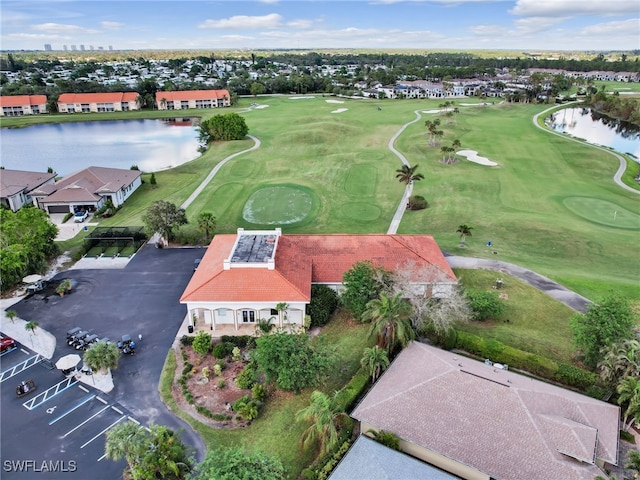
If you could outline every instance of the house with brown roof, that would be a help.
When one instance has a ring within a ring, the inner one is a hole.
[[[16,170],[2,169],[0,172],[0,203],[15,212],[21,208],[24,204],[34,204],[33,198],[31,194],[33,191],[45,186],[53,184],[55,180],[56,173],[46,173]]]
[[[228,90],[203,90],[181,91],[161,91],[156,93],[155,98],[158,110],[173,110],[196,109],[208,108],[229,107],[231,104],[231,98]]]
[[[136,92],[108,92],[104,93],[64,93],[59,96],[57,104],[59,113],[77,113],[106,112],[140,110],[140,105],[138,98],[139,94]]]
[[[0,116],[18,116],[36,114],[42,114],[47,113],[47,99],[45,95],[16,95],[14,96],[0,96],[0,108],[1,106]]]
[[[306,306],[311,301],[311,284],[322,284],[339,291],[342,287],[343,274],[357,262],[368,260],[389,270],[396,270],[406,265],[412,265],[412,280],[417,294],[445,297],[458,282],[433,237],[425,235],[390,235],[378,234],[356,235],[341,234],[319,235],[284,235],[280,229],[254,231],[238,229],[237,234],[219,234],[214,237],[179,301],[187,306],[190,320],[194,316],[214,331],[216,336],[228,334],[253,334],[258,320],[270,320],[280,327],[304,324]],[[289,306],[284,311],[276,307],[284,302]]]
[[[606,464],[617,465],[620,407],[512,372],[506,366],[473,360],[455,353],[413,341],[397,358],[350,415],[360,422],[361,431],[384,430],[392,432],[400,438],[401,450],[464,479],[483,480],[538,480],[542,479],[591,480],[605,473],[600,469]]]
[[[106,201],[111,201],[115,207],[121,206],[141,184],[141,172],[136,170],[129,170],[92,166],[74,173],[53,184],[45,185],[32,191],[31,195],[37,200],[37,204],[49,214],[74,212],[82,210],[94,211],[102,207]]]

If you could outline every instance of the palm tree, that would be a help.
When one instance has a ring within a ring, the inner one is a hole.
[[[372,378],[372,383],[375,382],[379,375],[389,366],[390,362],[386,351],[377,346],[370,348],[365,348],[363,356],[360,363],[362,367],[368,370]]]
[[[39,323],[35,321],[30,321],[25,324],[25,328],[26,330],[31,332],[31,334],[35,335],[35,332],[39,325]]]
[[[412,307],[410,303],[402,297],[400,293],[390,296],[382,292],[378,299],[371,300],[368,304],[363,316],[363,321],[371,321],[371,327],[369,333],[370,337],[376,336],[378,340],[378,345],[382,348],[386,348],[390,354],[398,342],[404,347],[416,337],[410,321],[410,316],[412,311]]]
[[[337,424],[340,419],[347,417],[346,413],[340,409],[336,401],[337,396],[330,397],[324,393],[319,391],[314,391],[310,397],[310,404],[305,408],[297,412],[295,416],[296,421],[301,421],[312,422],[310,426],[303,432],[301,439],[302,445],[307,446],[318,441],[320,448],[320,455],[324,454],[330,450],[337,442],[339,437]]]
[[[417,163],[414,167],[404,164],[403,164],[401,168],[396,170],[396,177],[400,182],[408,184],[414,181],[418,181],[424,179],[424,175],[415,172],[418,167]]]
[[[5,316],[13,323],[15,322],[15,318],[17,317],[17,312],[14,310],[8,310],[5,312]]]
[[[640,343],[638,340],[630,339],[611,345],[606,352],[603,359],[598,366],[600,377],[604,382],[611,384],[617,384],[622,379],[629,376],[640,377]]]
[[[623,421],[624,429],[627,432],[634,422],[640,421],[640,379],[632,376],[623,379],[617,387],[618,399],[618,404],[622,406],[623,404],[627,403],[627,408],[623,413],[624,417]],[[627,425],[628,418],[630,420]]]
[[[149,442],[149,435],[147,430],[132,422],[125,422],[117,425],[108,431],[106,435],[105,450],[105,456],[112,460],[118,461],[124,458],[127,462],[130,473],[139,464],[145,452],[145,448]]]
[[[460,235],[461,246],[465,246],[465,240],[467,236],[472,236],[471,230],[473,229],[473,228],[466,224],[461,224],[456,231],[456,232],[461,234]]]
[[[86,364],[95,371],[108,372],[109,370],[117,368],[120,355],[117,347],[114,343],[100,341],[91,345],[91,346],[85,353],[83,359]]]
[[[206,238],[209,242],[211,238],[210,233],[214,233],[217,221],[215,216],[210,212],[204,211],[199,214],[198,219],[198,228],[205,233]]]

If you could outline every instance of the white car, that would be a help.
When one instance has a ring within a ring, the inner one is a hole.
[[[87,219],[89,214],[88,213],[87,211],[80,211],[74,214],[74,222],[78,223],[82,223],[83,222]]]

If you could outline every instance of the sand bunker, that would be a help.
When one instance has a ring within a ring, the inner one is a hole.
[[[462,103],[459,105],[464,106],[485,106],[490,104],[486,102],[482,102],[484,103]]]
[[[496,166],[499,164],[492,161],[485,157],[478,156],[477,154],[478,152],[474,150],[463,150],[456,152],[456,155],[460,155],[466,157],[470,161],[483,165],[490,166]]]
[[[256,109],[263,109],[269,107],[269,105],[259,105],[252,108]]]
[[[340,113],[344,112],[348,110],[347,108],[342,108],[335,110],[330,113]]]
[[[294,97],[290,97],[288,98],[294,100],[301,99],[311,99],[316,98],[313,96],[298,96]]]
[[[422,113],[429,114],[439,113],[443,111],[439,109],[435,109],[433,110],[422,111]]]
[[[326,100],[326,103],[339,104],[343,104],[344,102],[345,101],[333,100]]]

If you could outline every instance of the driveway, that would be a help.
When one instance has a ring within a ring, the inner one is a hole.
[[[41,328],[52,333],[58,339],[52,362],[73,351],[65,342],[66,331],[76,326],[115,340],[127,333],[136,338],[139,334],[143,336],[136,355],[121,357],[118,369],[113,372],[115,388],[108,395],[102,394],[107,400],[122,405],[137,419],[146,424],[162,424],[176,430],[184,430],[184,442],[197,448],[199,460],[203,458],[205,449],[200,437],[184,422],[173,415],[160,400],[158,390],[159,377],[167,354],[186,315],[186,307],[178,303],[179,299],[193,272],[193,261],[203,255],[203,248],[158,249],[147,245],[138,252],[124,269],[70,270],[57,275],[53,283],[67,277],[78,282],[73,292],[63,297],[53,296],[45,298],[35,295],[12,306],[22,320],[37,321]],[[3,442],[10,437],[2,426]],[[28,448],[27,438],[24,447]]]

